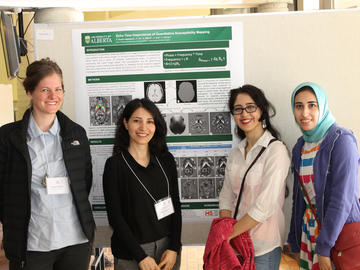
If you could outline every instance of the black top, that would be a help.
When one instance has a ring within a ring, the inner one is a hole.
[[[32,169],[30,157],[26,140],[27,130],[31,111],[29,108],[25,113],[22,120],[5,125],[0,128],[0,220],[3,224],[3,244],[6,256],[11,261],[19,265],[21,261],[25,261],[26,257],[28,227],[30,218],[31,186]],[[56,114],[61,128],[60,134],[62,139],[61,143],[64,161],[70,182],[70,187],[82,229],[87,238],[92,241],[94,236],[95,224],[88,198],[92,183],[92,167],[89,144],[85,130],[62,113],[59,110]]]
[[[110,157],[106,162],[103,177],[103,184],[104,194],[108,217],[110,225],[114,230],[111,241],[111,246],[113,254],[118,258],[125,259],[135,259],[138,263],[147,256],[139,244],[156,241],[166,236],[170,237],[170,244],[168,249],[178,252],[181,246],[181,213],[179,197],[176,165],[173,157],[171,153],[167,153],[162,156],[158,156],[159,161],[167,176],[169,181],[169,187],[175,213],[160,220],[157,219],[153,200],[126,164],[121,154]],[[168,196],[168,186],[165,176],[158,163],[154,155],[150,155],[150,162],[146,168],[137,163],[129,153],[123,152],[124,157],[137,176],[153,197],[157,201]]]

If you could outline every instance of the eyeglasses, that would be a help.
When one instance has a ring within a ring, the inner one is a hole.
[[[232,112],[234,116],[235,115],[239,115],[242,114],[244,110],[248,113],[252,113],[256,111],[258,107],[259,106],[253,105],[249,105],[245,107],[241,107],[239,106],[234,108]]]

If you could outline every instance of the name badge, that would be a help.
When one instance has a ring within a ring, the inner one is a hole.
[[[67,177],[46,177],[46,185],[47,193],[48,195],[67,194],[70,192],[69,186],[68,179]]]
[[[171,197],[167,197],[158,201],[154,204],[158,220],[159,220],[174,213],[174,210],[172,202]]]

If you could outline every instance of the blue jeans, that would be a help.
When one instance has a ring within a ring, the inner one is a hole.
[[[256,269],[257,270],[278,270],[280,265],[282,250],[280,247],[278,247],[273,250],[265,254],[260,256],[256,256],[254,260],[255,261]]]

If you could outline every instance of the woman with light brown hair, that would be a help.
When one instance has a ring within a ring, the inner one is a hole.
[[[62,72],[59,66],[54,62],[47,58],[34,62],[28,66],[24,83],[25,91],[31,102],[31,106],[25,113],[22,120],[2,126],[0,130],[0,219],[3,224],[3,231],[4,235],[3,244],[6,256],[10,261],[10,270],[22,269],[29,270],[66,270],[71,269],[88,270],[91,242],[93,241],[95,225],[88,197],[92,183],[92,166],[89,145],[85,130],[60,111],[64,95]]]

